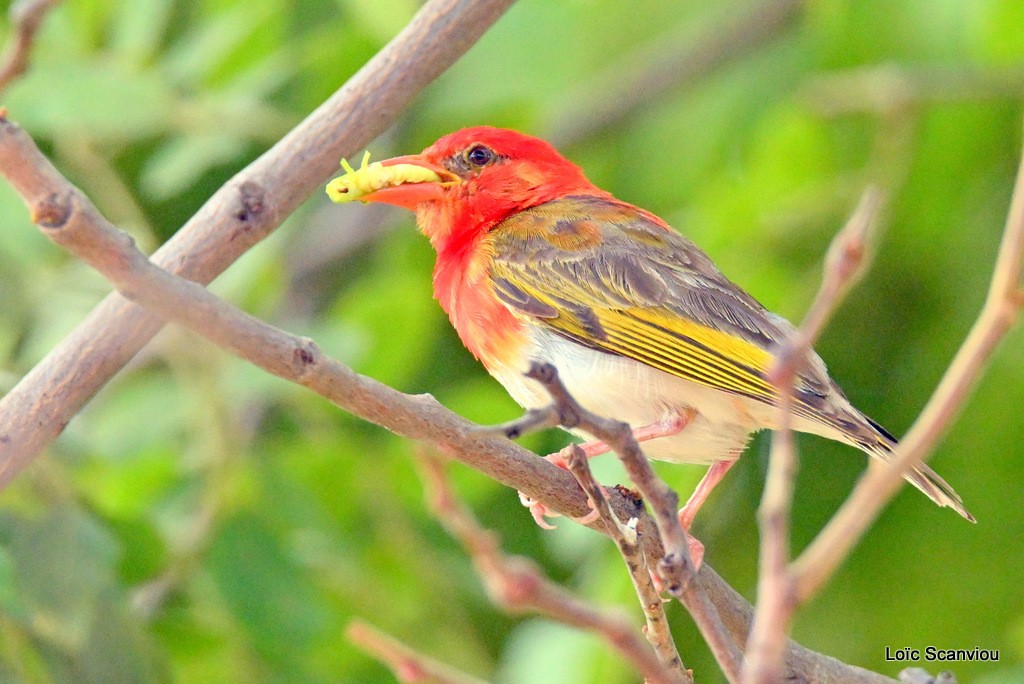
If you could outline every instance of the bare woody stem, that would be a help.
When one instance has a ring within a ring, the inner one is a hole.
[[[218,190],[175,236],[152,255],[156,265],[197,283],[209,283],[247,250],[270,233],[336,169],[340,157],[354,155],[398,116],[415,96],[466,51],[511,4],[514,0],[429,0],[408,26],[321,106],[270,149]],[[158,332],[164,321],[113,293],[0,400],[0,488],[7,483],[58,435],[80,408]],[[21,191],[33,205],[41,201],[54,189],[46,185]],[[23,160],[10,156],[3,160],[3,174],[16,179]]]
[[[61,0],[18,0],[11,5],[9,14],[14,31],[4,51],[4,55],[0,63],[0,94],[4,91],[9,84],[28,69],[30,55],[37,34],[47,13],[59,4]]]
[[[624,560],[645,617],[647,638],[664,666],[678,675],[681,681],[693,683],[683,664],[675,645],[665,613],[663,601],[651,575],[651,570],[639,545],[636,529],[638,518],[631,517],[624,526],[611,508],[603,488],[595,479],[589,467],[588,458],[578,445],[573,444],[569,448],[567,466],[591,501],[601,518],[609,523],[606,527],[610,532]]]
[[[348,625],[345,632],[348,640],[370,655],[384,663],[391,669],[398,681],[411,684],[425,683],[436,684],[487,684],[482,680],[471,676],[419,653],[413,649],[361,620],[355,620]]]
[[[1015,323],[1024,304],[1024,292],[1021,285],[1022,262],[1024,258],[1024,158],[1022,158],[1000,247],[986,301],[977,320],[923,411],[895,450],[891,467],[870,469],[861,479],[850,496],[817,537],[794,562],[792,568],[798,601],[806,601],[822,587],[902,484],[903,475],[925,460],[954,419],[999,343]]]
[[[738,649],[722,623],[721,618],[696,580],[696,570],[691,559],[686,536],[677,516],[678,496],[655,474],[628,424],[596,415],[586,410],[569,394],[553,365],[534,363],[526,374],[544,386],[554,402],[547,411],[550,419],[567,428],[578,427],[608,445],[619,457],[636,487],[651,508],[664,553],[656,566],[668,592],[681,601],[693,617],[722,670],[731,682],[739,678],[741,657]],[[522,424],[527,425],[545,421],[535,413],[526,416]],[[521,433],[524,426],[513,423],[505,426],[507,432]]]
[[[759,512],[759,523],[761,535],[759,576],[755,617],[743,672],[743,684],[771,684],[784,678],[786,636],[797,605],[794,586],[790,573],[790,516],[798,459],[792,429],[793,394],[796,381],[821,330],[846,293],[863,272],[868,261],[870,233],[882,203],[880,191],[869,187],[845,227],[834,238],[827,255],[822,283],[804,322],[776,355],[776,362],[769,374],[780,398],[776,413],[778,425],[772,437],[772,446],[767,479]]]

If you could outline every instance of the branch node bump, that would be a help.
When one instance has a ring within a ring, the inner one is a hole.
[[[68,221],[72,212],[72,202],[69,194],[53,192],[40,201],[32,208],[30,218],[33,223],[47,229],[55,230],[63,227]]]
[[[609,488],[609,489],[623,497],[625,501],[631,504],[633,508],[630,513],[630,517],[639,517],[645,513],[644,500],[638,492],[623,485],[615,485]]]
[[[312,340],[308,338],[301,338],[301,344],[294,349],[293,354],[293,362],[297,369],[300,376],[306,373],[317,363],[320,356],[320,351],[318,345]]]
[[[249,223],[263,214],[266,208],[265,197],[265,190],[259,183],[250,180],[242,183],[239,187],[239,201],[240,205],[239,209],[235,215],[238,220],[243,223]]]

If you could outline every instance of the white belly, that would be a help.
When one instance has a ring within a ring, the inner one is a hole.
[[[571,394],[587,409],[599,415],[625,421],[635,428],[650,424],[691,409],[696,411],[694,418],[679,434],[653,440],[642,445],[650,458],[685,463],[708,463],[739,458],[752,433],[771,424],[773,409],[759,402],[733,395],[685,380],[629,359],[588,349],[542,330],[535,333],[531,353],[516,364],[490,368],[491,372],[523,408],[539,408],[551,403],[550,397],[539,384],[523,375],[531,361],[549,362],[557,368],[561,379]]]

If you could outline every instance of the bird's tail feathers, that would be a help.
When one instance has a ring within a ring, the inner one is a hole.
[[[944,479],[923,462],[904,475],[907,480],[939,506],[951,508],[970,522],[976,522],[975,518],[964,506],[961,498],[957,493]],[[866,439],[860,443],[867,452],[885,462],[891,462],[894,449],[898,443],[896,439],[880,425],[866,416],[863,416],[872,429],[874,440]]]

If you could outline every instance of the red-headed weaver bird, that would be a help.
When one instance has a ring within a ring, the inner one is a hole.
[[[581,170],[544,141],[512,130],[476,126],[451,133],[418,154],[363,165],[330,182],[326,191],[335,202],[358,200],[391,204],[415,211],[417,223],[438,254],[433,274],[434,293],[466,347],[524,408],[539,408],[551,402],[543,387],[523,375],[532,361],[553,363],[570,393],[589,411],[630,423],[651,458],[712,466],[679,515],[687,529],[704,499],[742,452],[754,431],[775,427],[777,391],[766,377],[778,348],[795,329],[725,277],[700,249],[652,213],[617,199],[591,183]],[[813,351],[795,385],[793,428],[849,444],[882,461],[890,460],[896,439],[852,405],[828,374],[822,361]],[[955,490],[923,463],[908,473],[905,478],[940,506],[948,506],[973,521]],[[590,456],[606,450],[601,444],[590,444]]]

